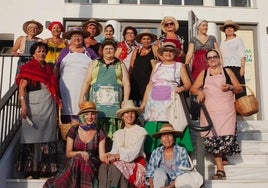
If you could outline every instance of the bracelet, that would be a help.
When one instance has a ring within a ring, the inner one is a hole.
[[[229,90],[232,91],[233,90],[233,86],[231,85],[229,85]]]
[[[26,98],[23,96],[21,96],[20,99],[23,100]]]

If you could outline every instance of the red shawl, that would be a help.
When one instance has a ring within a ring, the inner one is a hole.
[[[31,61],[24,65],[23,65],[20,67],[20,71],[16,78],[16,82],[18,86],[19,84],[21,79],[26,79],[31,80],[32,83],[39,82],[43,83],[47,87],[50,92],[52,97],[56,100],[57,103],[59,103],[58,90],[58,85],[56,79],[56,78],[51,67],[47,64],[43,65],[45,66],[43,68],[40,63],[37,60],[33,59]]]

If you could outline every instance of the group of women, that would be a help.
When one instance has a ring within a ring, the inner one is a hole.
[[[240,152],[235,135],[236,113],[234,107],[234,94],[242,93],[243,76],[245,72],[245,57],[243,51],[243,43],[234,33],[240,27],[228,19],[220,29],[226,34],[226,40],[218,47],[215,37],[206,34],[208,25],[207,20],[199,20],[196,25],[198,30],[198,35],[192,39],[189,45],[185,60],[186,65],[192,61],[192,75],[195,81],[192,85],[185,66],[181,61],[185,55],[183,49],[183,40],[176,33],[179,27],[177,20],[167,15],[161,22],[161,27],[164,34],[159,38],[148,30],[143,30],[138,34],[134,27],[128,26],[123,30],[124,41],[120,42],[115,41],[111,34],[115,29],[109,25],[105,27],[107,37],[99,43],[94,37],[101,33],[102,25],[93,19],[88,20],[82,27],[74,27],[60,36],[64,29],[61,23],[56,21],[51,23],[48,28],[52,32],[52,37],[30,46],[31,41],[41,40],[35,36],[42,32],[43,26],[39,22],[33,21],[25,22],[23,28],[27,36],[18,38],[13,49],[14,56],[18,53],[30,53],[33,58],[30,62],[22,66],[16,80],[19,87],[19,98],[21,102],[22,130],[19,165],[19,170],[26,171],[35,178],[39,177],[40,173],[52,172],[55,176],[47,181],[44,187],[56,187],[60,185],[87,187],[97,187],[99,178],[101,187],[144,187],[146,178],[151,187],[175,186],[175,177],[185,172],[177,170],[177,165],[182,165],[186,167],[190,165],[187,153],[193,152],[190,130],[186,128],[182,130],[177,130],[175,125],[169,125],[167,110],[175,95],[188,91],[197,96],[197,103],[205,102],[214,124],[214,130],[207,135],[204,143],[208,152],[214,155],[217,171],[212,179],[226,179],[223,165],[225,157]],[[56,103],[61,109],[63,122],[78,122],[79,126],[71,128],[67,134],[66,151],[67,163],[57,174],[56,158]],[[141,113],[145,121],[144,128],[137,125],[137,120]],[[200,118],[200,126],[205,126],[207,122],[201,111]],[[145,157],[150,158],[147,173],[145,166]],[[186,123],[184,113],[180,113],[181,123]],[[177,153],[184,156],[178,162]],[[50,110],[44,110],[43,103],[47,105]],[[162,172],[167,174],[167,178],[161,177]],[[48,123],[51,128],[49,134],[47,130]],[[232,47],[234,51],[226,53]],[[29,126],[29,120],[34,124]],[[177,105],[182,106],[181,101]],[[162,144],[162,149],[158,148]]]

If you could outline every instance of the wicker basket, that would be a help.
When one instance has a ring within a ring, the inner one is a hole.
[[[61,120],[61,108],[59,108],[58,116],[59,114],[58,121],[59,119],[58,124],[58,126],[60,130],[61,136],[63,140],[66,140],[66,135],[71,127],[74,126],[78,126],[79,124],[79,122],[71,122],[63,124]]]
[[[238,113],[243,116],[249,116],[254,114],[258,112],[259,110],[258,106],[258,102],[253,92],[248,86],[244,85],[241,85],[247,88],[250,92],[252,94],[238,98],[235,103],[235,108]]]

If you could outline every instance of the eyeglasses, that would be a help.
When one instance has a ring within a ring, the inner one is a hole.
[[[165,23],[164,25],[165,27],[169,26],[173,26],[175,24],[172,22],[168,22],[170,23]]]
[[[220,57],[216,55],[216,56],[207,57],[207,61],[208,60],[218,59]]]

